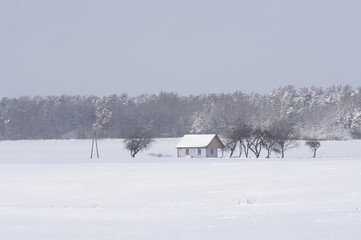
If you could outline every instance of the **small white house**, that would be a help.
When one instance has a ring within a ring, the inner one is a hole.
[[[218,157],[218,149],[224,149],[225,147],[218,136],[215,134],[188,134],[190,135],[185,135],[177,145],[177,157],[188,157],[205,158],[210,157],[214,158]]]

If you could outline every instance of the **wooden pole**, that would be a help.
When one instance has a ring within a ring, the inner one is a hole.
[[[91,160],[93,158],[94,146],[94,142],[95,142],[97,157],[98,158],[99,158],[99,154],[97,142],[96,133],[94,130],[93,134],[92,143],[91,152],[91,157],[90,155]]]
[[[97,154],[97,158],[99,158],[99,153],[98,149],[97,138],[95,133],[94,131],[95,140],[96,150]]]
[[[93,132],[92,143],[91,152],[90,159],[92,159],[93,155],[94,139],[94,134]]]

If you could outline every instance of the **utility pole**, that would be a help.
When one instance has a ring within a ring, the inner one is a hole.
[[[90,158],[92,159],[93,157],[94,148],[94,144],[95,142],[96,154],[97,154],[97,158],[99,158],[99,154],[97,142],[96,131],[93,132],[92,145],[91,150],[91,154]]]

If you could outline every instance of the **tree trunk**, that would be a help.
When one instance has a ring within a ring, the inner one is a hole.
[[[266,158],[269,158],[270,157],[272,152],[271,149],[267,149],[267,154]]]
[[[237,145],[236,143],[234,146],[235,147],[230,148],[230,152],[231,150],[230,154],[230,158],[232,158],[234,151]]]
[[[240,149],[239,158],[241,158],[242,153],[243,149],[242,146],[242,142],[239,143]]]

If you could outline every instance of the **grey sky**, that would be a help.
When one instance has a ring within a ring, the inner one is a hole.
[[[216,92],[232,92],[236,90],[264,93],[278,87],[290,84],[300,87],[323,86],[349,84],[354,87],[361,86],[361,1],[357,0],[283,0],[215,1],[207,0],[195,1],[146,0],[118,1],[68,0],[50,1],[0,0],[0,97],[72,94],[88,95],[92,94],[100,96],[125,92],[135,96],[141,93],[158,93],[162,90],[176,92],[182,95]]]

